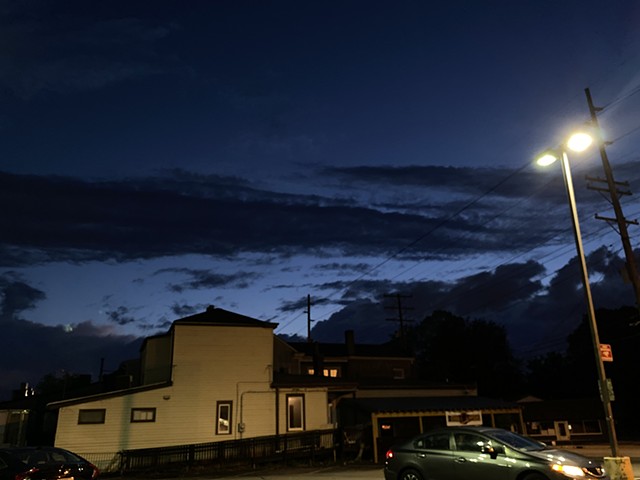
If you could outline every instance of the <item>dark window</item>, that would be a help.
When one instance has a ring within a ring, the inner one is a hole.
[[[437,434],[429,435],[419,438],[416,442],[414,447],[422,449],[439,450],[450,450],[449,433],[439,433]]]
[[[454,436],[456,445],[456,449],[460,451],[477,452],[482,452],[482,448],[488,442],[482,437],[474,434],[468,433],[456,433]]]
[[[78,424],[104,424],[106,416],[106,409],[80,409],[78,417]]]
[[[156,418],[156,408],[132,408],[131,411],[131,423],[148,422],[155,422]]]

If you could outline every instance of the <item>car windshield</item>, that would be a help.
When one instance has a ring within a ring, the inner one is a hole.
[[[522,436],[513,432],[505,431],[503,432],[494,432],[491,436],[499,440],[509,446],[519,450],[530,451],[538,451],[546,449],[546,445],[541,442]]]

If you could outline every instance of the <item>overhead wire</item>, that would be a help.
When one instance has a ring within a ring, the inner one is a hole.
[[[528,161],[527,163],[518,168],[511,173],[485,192],[466,203],[460,208],[439,222],[427,232],[385,258],[346,284],[337,289],[331,294],[325,298],[330,299],[341,293],[346,291],[364,278],[369,276],[394,259],[407,252],[427,237],[470,208],[495,191],[530,165]],[[631,92],[610,102],[605,108],[609,108],[622,102],[631,97],[640,91],[640,85]],[[639,126],[617,137],[614,142],[633,134],[640,130]],[[413,266],[394,276],[389,280],[394,280],[425,261],[418,261]],[[297,320],[303,314],[299,314],[282,325],[279,329],[285,328]],[[488,223],[498,218],[507,211],[511,210],[515,206],[510,206],[502,212],[496,215],[486,223]],[[339,306],[328,313],[329,317],[344,307]],[[527,252],[514,256],[513,259],[518,258]],[[523,199],[517,202],[517,205],[525,200]],[[470,235],[472,232],[466,232],[465,235]],[[505,265],[504,261],[497,266]],[[542,248],[540,246],[532,248]],[[555,234],[551,238],[555,238]],[[544,255],[541,259],[545,259]]]

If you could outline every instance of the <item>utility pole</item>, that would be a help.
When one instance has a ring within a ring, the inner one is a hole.
[[[600,134],[599,125],[597,114],[602,108],[594,106],[589,88],[585,88],[585,92],[589,108],[591,119],[591,123],[597,133],[599,150],[605,174],[605,179],[593,178],[586,177],[589,181],[607,183],[607,188],[589,186],[588,188],[599,191],[608,193],[615,213],[615,218],[609,218],[600,216],[596,214],[597,219],[604,220],[610,223],[617,223],[617,231],[621,238],[626,260],[626,272],[634,290],[637,308],[640,310],[640,276],[639,278],[634,254],[629,237],[627,229],[627,224],[633,224],[638,225],[638,221],[632,221],[625,219],[619,200],[619,195],[631,195],[631,191],[622,191],[618,189],[618,186],[628,187],[628,183],[615,181],[605,148],[606,143]]]
[[[307,342],[310,343],[312,342],[311,333],[311,301],[309,293],[307,296],[307,311],[306,309],[307,317]]]
[[[402,346],[406,346],[405,322],[412,322],[412,320],[408,320],[404,319],[403,314],[403,310],[413,310],[413,308],[405,307],[403,308],[402,303],[402,299],[411,298],[411,295],[402,295],[399,293],[395,294],[385,294],[384,297],[387,298],[396,298],[397,303],[397,307],[385,307],[385,309],[397,309],[398,313],[398,317],[386,319],[388,321],[394,321],[399,322],[399,329]]]

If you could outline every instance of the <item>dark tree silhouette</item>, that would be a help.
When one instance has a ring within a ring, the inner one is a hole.
[[[481,319],[469,320],[444,311],[434,311],[431,315],[426,317],[420,324],[407,330],[406,343],[415,353],[421,377],[430,381],[456,383],[476,383],[480,394],[500,398],[514,398],[520,393],[522,375],[509,346],[505,328],[495,323]]]

